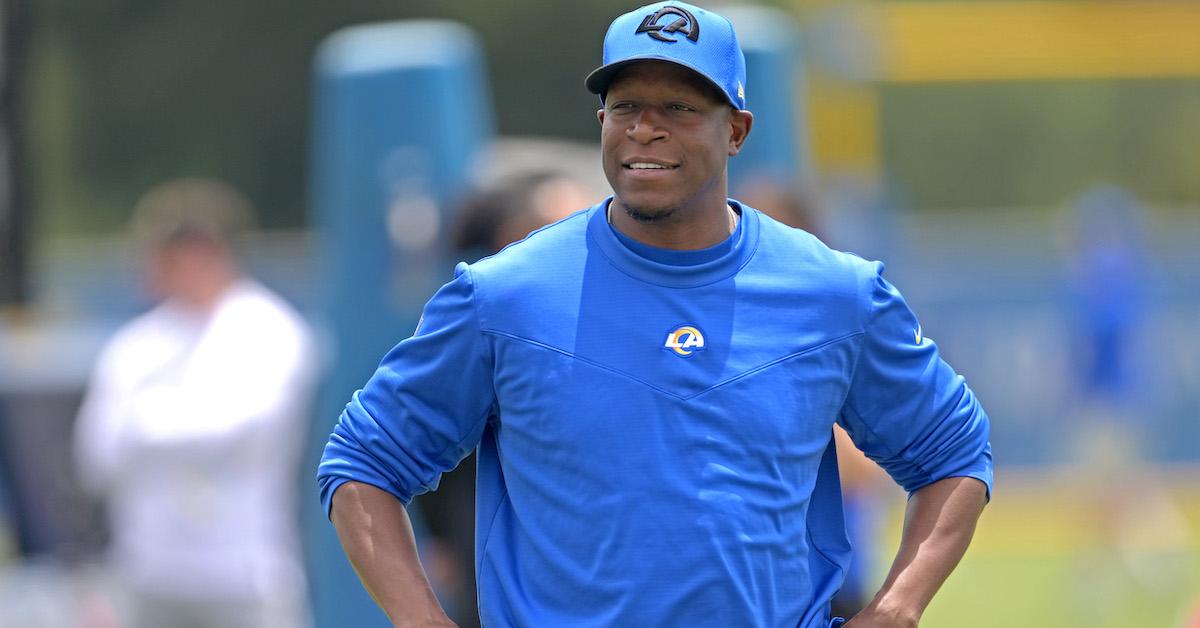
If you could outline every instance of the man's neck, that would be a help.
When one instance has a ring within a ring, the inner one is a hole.
[[[651,221],[640,220],[631,215],[619,198],[614,197],[606,209],[608,222],[623,234],[641,243],[661,248],[677,250],[697,250],[712,247],[726,240],[734,231],[740,217],[727,202],[701,211],[676,212],[669,216]]]

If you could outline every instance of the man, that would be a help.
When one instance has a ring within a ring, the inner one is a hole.
[[[723,17],[690,5],[668,1],[617,17],[604,39],[604,65],[587,77],[587,88],[600,95],[603,166],[615,196],[537,232],[494,256],[466,266],[430,300],[416,334],[395,347],[341,416],[319,470],[322,495],[347,552],[366,586],[396,625],[449,625],[421,573],[403,506],[414,494],[435,488],[440,474],[478,446],[476,565],[481,616],[487,626],[829,626],[829,600],[839,588],[849,557],[841,511],[831,427],[840,422],[860,446],[912,493],[901,550],[882,590],[848,626],[912,626],[967,547],[992,478],[986,416],[965,384],[942,360],[895,289],[880,277],[881,265],[829,250],[804,231],[790,229],[726,197],[726,164],[747,138],[754,118],[745,108],[744,62],[731,25]]]
[[[148,192],[135,208],[134,234],[145,250],[149,284],[162,303],[122,327],[101,354],[78,420],[76,447],[82,481],[107,501],[113,536],[112,555],[129,603],[132,627],[295,628],[306,625],[304,581],[298,547],[294,482],[313,375],[313,350],[309,330],[290,305],[242,272],[234,252],[235,234],[247,220],[249,205],[240,194],[221,182],[184,178],[166,183]]]

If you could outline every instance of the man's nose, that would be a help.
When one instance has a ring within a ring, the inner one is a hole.
[[[638,114],[627,131],[627,135],[631,140],[643,144],[647,144],[667,136],[667,130],[662,126],[660,113],[654,107],[645,107]]]

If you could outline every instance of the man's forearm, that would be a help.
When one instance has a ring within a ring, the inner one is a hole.
[[[977,521],[986,503],[986,489],[983,483],[973,478],[955,477],[936,482],[917,491],[909,501],[899,550],[883,586],[866,609],[849,624],[853,628],[876,626],[916,626],[927,605],[963,556],[973,536]]]
[[[411,524],[403,504],[392,495],[378,488],[358,482],[348,482],[338,487],[332,499],[331,518],[345,552],[367,590],[396,626],[453,626],[441,607],[420,564]]]

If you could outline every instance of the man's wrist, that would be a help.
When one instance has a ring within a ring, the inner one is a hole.
[[[917,627],[923,611],[911,604],[907,604],[888,598],[876,598],[862,610],[862,614],[877,620],[886,620],[886,625],[900,628]]]
[[[455,628],[458,626],[450,620],[443,612],[436,615],[417,620],[411,619],[406,619],[393,622],[393,628]]]

